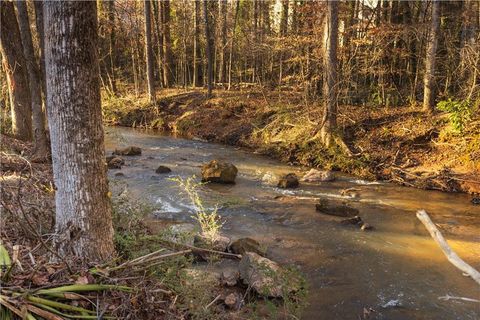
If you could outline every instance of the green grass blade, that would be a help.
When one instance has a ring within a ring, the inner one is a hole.
[[[46,289],[42,289],[35,292],[35,294],[45,295],[62,293],[71,292],[81,292],[96,291],[115,290],[128,292],[132,292],[132,288],[125,286],[112,285],[92,284],[74,284],[76,285],[71,285],[53,288]]]

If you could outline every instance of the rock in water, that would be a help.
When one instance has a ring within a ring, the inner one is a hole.
[[[324,199],[320,199],[320,203],[316,204],[316,210],[322,213],[335,216],[344,217],[353,217],[359,214],[359,210],[349,206],[342,202],[336,202]]]
[[[299,182],[298,178],[295,173],[290,173],[283,176],[281,177],[278,183],[278,187],[283,188],[295,188],[299,186]]]
[[[125,162],[122,158],[114,156],[108,156],[107,158],[106,156],[107,167],[110,169],[121,169],[122,165],[126,164],[125,163]]]
[[[202,174],[202,182],[230,183],[235,183],[235,179],[239,170],[232,164],[227,162],[222,162],[217,160],[213,160],[208,163],[202,166],[201,174]]]
[[[315,169],[312,169],[309,171],[303,176],[302,181],[309,182],[327,182],[334,181],[336,179],[334,172],[329,170],[323,171]]]
[[[165,166],[161,165],[156,169],[155,173],[156,172],[158,174],[163,174],[170,173],[172,170],[169,168]]]
[[[357,216],[356,216],[352,218],[348,218],[340,221],[340,223],[346,225],[350,224],[357,225],[361,223],[363,223],[361,217]]]
[[[254,252],[258,254],[263,256],[265,254],[264,250],[262,250],[259,243],[255,240],[251,238],[241,238],[232,242],[230,246],[230,250],[234,253],[243,255],[247,252]]]
[[[141,152],[141,148],[134,146],[130,146],[122,149],[115,149],[115,152],[114,150],[113,155],[133,156],[137,155],[141,155],[142,151]]]
[[[266,297],[281,297],[285,294],[298,290],[299,286],[298,279],[294,278],[283,279],[283,270],[278,264],[253,252],[248,252],[243,255],[239,265],[240,276],[244,283],[250,286],[259,294]]]
[[[364,231],[368,231],[373,230],[373,226],[371,226],[371,225],[367,223],[363,223],[361,227],[361,230]]]
[[[471,203],[475,205],[480,205],[480,197],[474,197],[473,199],[472,197]]]

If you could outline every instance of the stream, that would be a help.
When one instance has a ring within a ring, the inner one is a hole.
[[[264,156],[229,146],[178,138],[157,133],[117,127],[106,127],[106,149],[108,154],[116,148],[132,145],[142,148],[142,156],[124,157],[126,165],[119,170],[109,170],[110,183],[124,186],[132,194],[153,206],[155,215],[147,221],[150,225],[193,221],[191,217],[193,207],[188,198],[169,177],[200,175],[200,166],[213,159],[226,160],[236,165],[239,171],[235,185],[222,185],[208,184],[201,187],[201,194],[207,205],[213,207],[217,204],[224,223],[222,232],[232,238],[252,237],[268,248],[266,256],[283,265],[290,264],[298,266],[305,275],[309,286],[308,304],[301,319],[480,319],[480,303],[457,300],[444,301],[438,298],[447,295],[480,299],[480,288],[476,283],[451,265],[415,215],[416,210],[425,209],[440,228],[451,246],[461,258],[478,270],[480,266],[480,207],[471,204],[469,195],[420,190],[381,182],[370,182],[340,174],[334,182],[316,183],[302,183],[298,189],[284,190],[265,183],[262,179],[265,175],[276,175],[294,172],[301,177],[309,168],[288,165]],[[354,226],[340,225],[337,218],[314,211],[319,198],[343,199],[359,210],[361,218],[374,227],[373,231],[365,232]],[[358,188],[359,198],[341,197],[341,189]],[[155,170],[160,164],[172,168],[172,173],[165,175],[156,174]],[[115,175],[119,171],[125,176]]]

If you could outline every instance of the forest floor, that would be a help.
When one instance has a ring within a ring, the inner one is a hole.
[[[454,134],[446,113],[425,114],[419,106],[394,107],[350,106],[340,106],[338,117],[339,132],[355,155],[350,157],[335,148],[326,149],[317,139],[312,139],[318,131],[318,123],[322,117],[320,103],[307,102],[302,92],[286,91],[268,91],[250,88],[244,90],[228,91],[219,90],[214,92],[213,98],[206,100],[204,91],[175,89],[163,90],[158,94],[157,104],[150,104],[145,96],[126,95],[118,97],[104,96],[103,107],[106,124],[167,131],[184,137],[243,147],[290,163],[336,170],[364,178],[390,181],[413,187],[454,192],[480,193],[480,116],[477,111],[462,134]]]

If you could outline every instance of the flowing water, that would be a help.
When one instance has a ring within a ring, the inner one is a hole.
[[[480,303],[457,300],[444,301],[438,298],[447,295],[480,299],[480,287],[450,264],[415,216],[416,209],[425,209],[440,227],[454,250],[469,264],[480,270],[480,207],[472,205],[468,195],[419,190],[386,183],[369,182],[345,176],[328,183],[305,183],[295,190],[283,190],[262,181],[263,177],[293,172],[302,175],[308,168],[287,165],[260,155],[227,146],[178,138],[126,128],[106,128],[106,150],[111,151],[116,147],[134,145],[142,148],[142,156],[124,157],[128,163],[121,170],[125,176],[115,176],[116,170],[109,170],[110,183],[125,186],[131,193],[154,206],[156,215],[148,223],[157,223],[185,221],[191,222],[192,204],[169,177],[179,176],[184,178],[200,174],[200,165],[215,158],[235,163],[239,170],[236,185],[202,185],[201,194],[210,206],[219,205],[219,211],[225,223],[223,227],[224,233],[231,237],[252,237],[268,247],[267,256],[282,264],[292,264],[298,266],[306,276],[309,286],[308,306],[301,319],[364,319],[364,312],[370,311],[369,319],[480,319]],[[370,232],[364,232],[353,226],[340,225],[337,218],[316,212],[314,205],[320,198],[343,199],[359,210],[363,220],[376,228]],[[341,190],[353,187],[358,189],[359,198],[341,197]],[[158,176],[154,171],[160,164],[172,168],[172,174]]]

